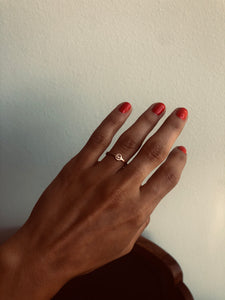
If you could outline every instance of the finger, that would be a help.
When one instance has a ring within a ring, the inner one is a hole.
[[[136,121],[133,125],[126,130],[119,138],[115,144],[110,151],[110,153],[121,153],[126,162],[135,154],[140,147],[146,137],[153,128],[164,114],[165,112],[165,105],[162,103],[155,103],[150,106]],[[112,156],[105,156],[102,160],[99,166],[105,170],[110,173],[118,170],[125,164],[122,162],[116,162]]]
[[[184,127],[187,120],[188,111],[184,108],[178,108],[169,116],[163,124],[153,136],[148,139],[148,140],[141,149],[136,157],[125,168],[121,170],[121,176],[124,178],[128,178],[136,183],[141,184],[143,180],[147,177],[147,175],[161,163],[166,159],[172,146]]]
[[[82,164],[83,168],[88,167],[94,164],[109,145],[112,139],[115,134],[124,123],[129,116],[132,110],[131,103],[125,102],[116,107],[101,123],[97,128],[92,134],[87,142],[83,148],[78,155]]]
[[[140,191],[140,196],[141,198],[140,203],[142,207],[143,211],[145,211],[146,215],[150,215],[154,209],[158,204],[163,197],[167,194],[175,187],[179,180],[187,159],[186,150],[182,145],[173,149],[170,153],[167,159],[157,170],[149,179],[145,184],[141,186]]]

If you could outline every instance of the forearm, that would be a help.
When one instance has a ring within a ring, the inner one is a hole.
[[[6,300],[10,299],[18,300],[25,299],[40,300],[51,299],[54,294],[59,290],[64,283],[63,280],[63,276],[59,277],[58,274],[53,273],[45,259],[41,259],[40,255],[34,251],[30,251],[26,240],[20,232],[6,242],[0,245],[0,298]]]

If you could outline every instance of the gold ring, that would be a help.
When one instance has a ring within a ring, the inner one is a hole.
[[[125,163],[126,166],[127,163],[124,159],[121,153],[117,153],[115,154],[108,152],[106,152],[106,156],[107,155],[113,156],[116,161],[121,161]]]

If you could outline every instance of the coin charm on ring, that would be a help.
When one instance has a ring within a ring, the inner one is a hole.
[[[121,161],[119,160],[123,161],[122,155],[119,153],[115,155],[115,159],[118,161]]]

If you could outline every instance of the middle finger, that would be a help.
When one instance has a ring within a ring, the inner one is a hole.
[[[148,108],[136,121],[136,122],[121,135],[118,140],[109,152],[113,154],[121,153],[126,162],[135,154],[140,147],[146,137],[153,128],[164,114],[165,112],[165,105],[162,103],[155,103]],[[106,172],[113,173],[117,171],[125,164],[121,161],[117,161],[111,156],[105,156],[97,167],[104,168],[104,173],[106,176]]]

